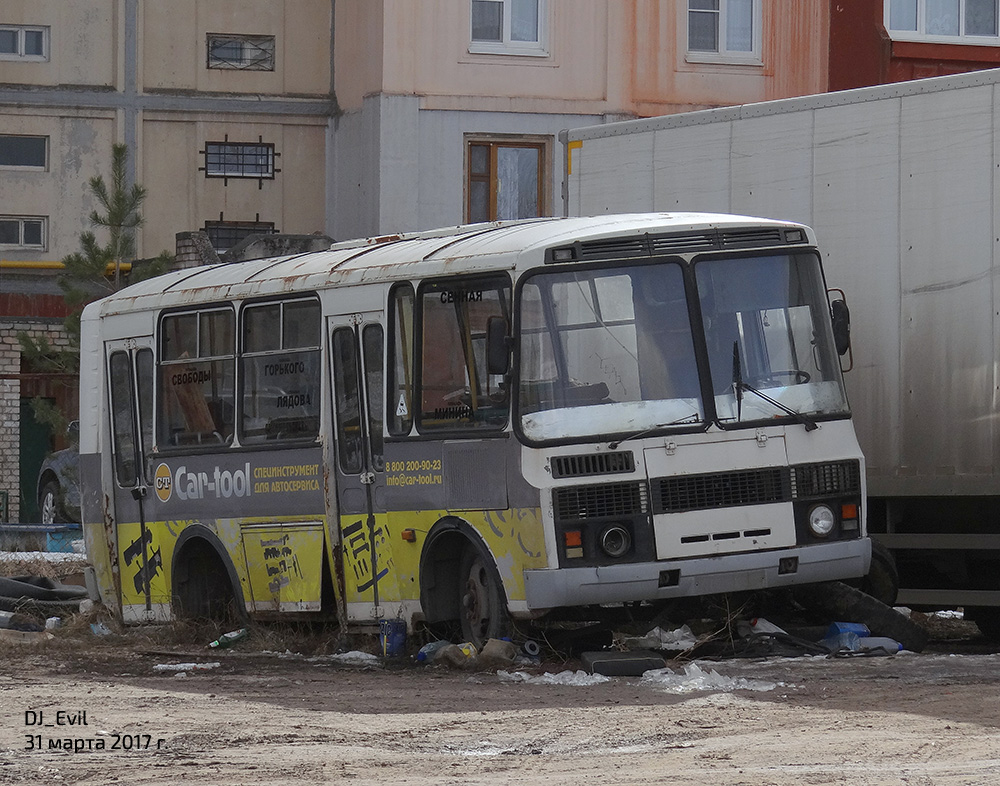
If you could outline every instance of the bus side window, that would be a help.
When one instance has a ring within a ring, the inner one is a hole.
[[[389,324],[390,334],[388,347],[390,355],[387,366],[388,382],[387,418],[389,433],[393,435],[405,435],[411,431],[413,420],[413,382],[414,293],[411,284],[401,284],[392,289],[389,299]]]
[[[160,391],[158,402],[159,443],[163,446],[228,444],[232,439],[235,420],[234,372],[235,368],[235,316],[231,308],[220,308],[165,316],[161,322]]]
[[[383,423],[384,403],[383,378],[383,345],[384,333],[381,325],[373,324],[364,327],[362,338],[369,414],[369,425],[372,460],[372,470],[383,471],[385,466],[384,457]]]
[[[351,328],[338,328],[332,334],[332,358],[334,382],[334,402],[336,414],[337,444],[339,459],[342,471],[346,474],[356,474],[361,472],[363,467],[363,437],[361,427],[360,392],[355,336]]]
[[[120,487],[131,488],[138,483],[138,473],[137,452],[134,415],[134,403],[129,353],[120,351],[111,354],[109,361],[111,415],[114,444],[113,458],[116,478]]]
[[[489,375],[486,360],[486,330],[490,318],[499,317],[510,323],[510,283],[508,278],[492,276],[427,282],[421,287],[420,424],[421,431],[434,430],[503,429],[508,419],[509,391],[505,375]]]
[[[320,351],[321,320],[319,303],[313,299],[249,305],[242,310],[242,338],[240,362],[242,401],[240,431],[240,444],[255,444],[270,441],[315,440],[319,429],[321,356]]]

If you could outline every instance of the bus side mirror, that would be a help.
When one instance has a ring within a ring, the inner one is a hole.
[[[507,320],[499,316],[493,316],[488,319],[486,329],[487,372],[491,375],[506,375],[509,369],[510,353],[510,340],[508,336]]]
[[[840,356],[845,355],[850,349],[850,313],[849,308],[845,300],[839,299],[831,302],[830,306],[834,340],[836,350]]]

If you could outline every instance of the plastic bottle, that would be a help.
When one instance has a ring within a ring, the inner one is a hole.
[[[858,652],[861,648],[860,643],[861,639],[855,632],[844,632],[824,638],[820,643],[833,653],[843,651]]]
[[[869,636],[859,638],[859,645],[862,650],[884,650],[889,654],[893,654],[902,650],[904,646],[893,639],[886,637],[875,637]]]
[[[424,645],[418,652],[416,656],[417,662],[428,662],[433,661],[439,651],[451,643],[445,640],[439,640]]]
[[[241,629],[225,633],[216,640],[208,644],[209,648],[217,648],[221,649],[230,647],[235,643],[246,638],[249,634],[248,628]]]
[[[778,626],[763,618],[755,618],[750,621],[751,632],[759,634],[774,633],[786,634],[786,631]]]

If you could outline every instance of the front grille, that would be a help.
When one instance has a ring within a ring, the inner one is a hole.
[[[792,498],[789,471],[783,468],[767,468],[721,473],[710,473],[698,475],[654,479],[652,496],[655,513],[673,513],[685,511],[754,505],[788,501]]]
[[[597,454],[588,454],[553,457],[551,464],[552,478],[578,477],[633,472],[635,468],[633,452],[629,451],[616,452]]]
[[[629,482],[557,488],[553,493],[554,513],[555,520],[561,522],[617,516],[629,516],[648,512],[648,503],[645,483],[639,482]]]
[[[860,463],[854,460],[847,461],[799,465],[792,468],[793,495],[798,498],[809,497],[854,494],[859,494],[861,490]]]

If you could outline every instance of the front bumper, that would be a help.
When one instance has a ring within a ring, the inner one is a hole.
[[[768,551],[721,555],[709,557],[592,567],[530,570],[524,572],[527,607],[531,610],[625,602],[657,600],[773,588],[861,577],[868,573],[871,557],[871,544],[868,538]],[[779,561],[797,557],[798,567],[795,572],[778,574]]]

